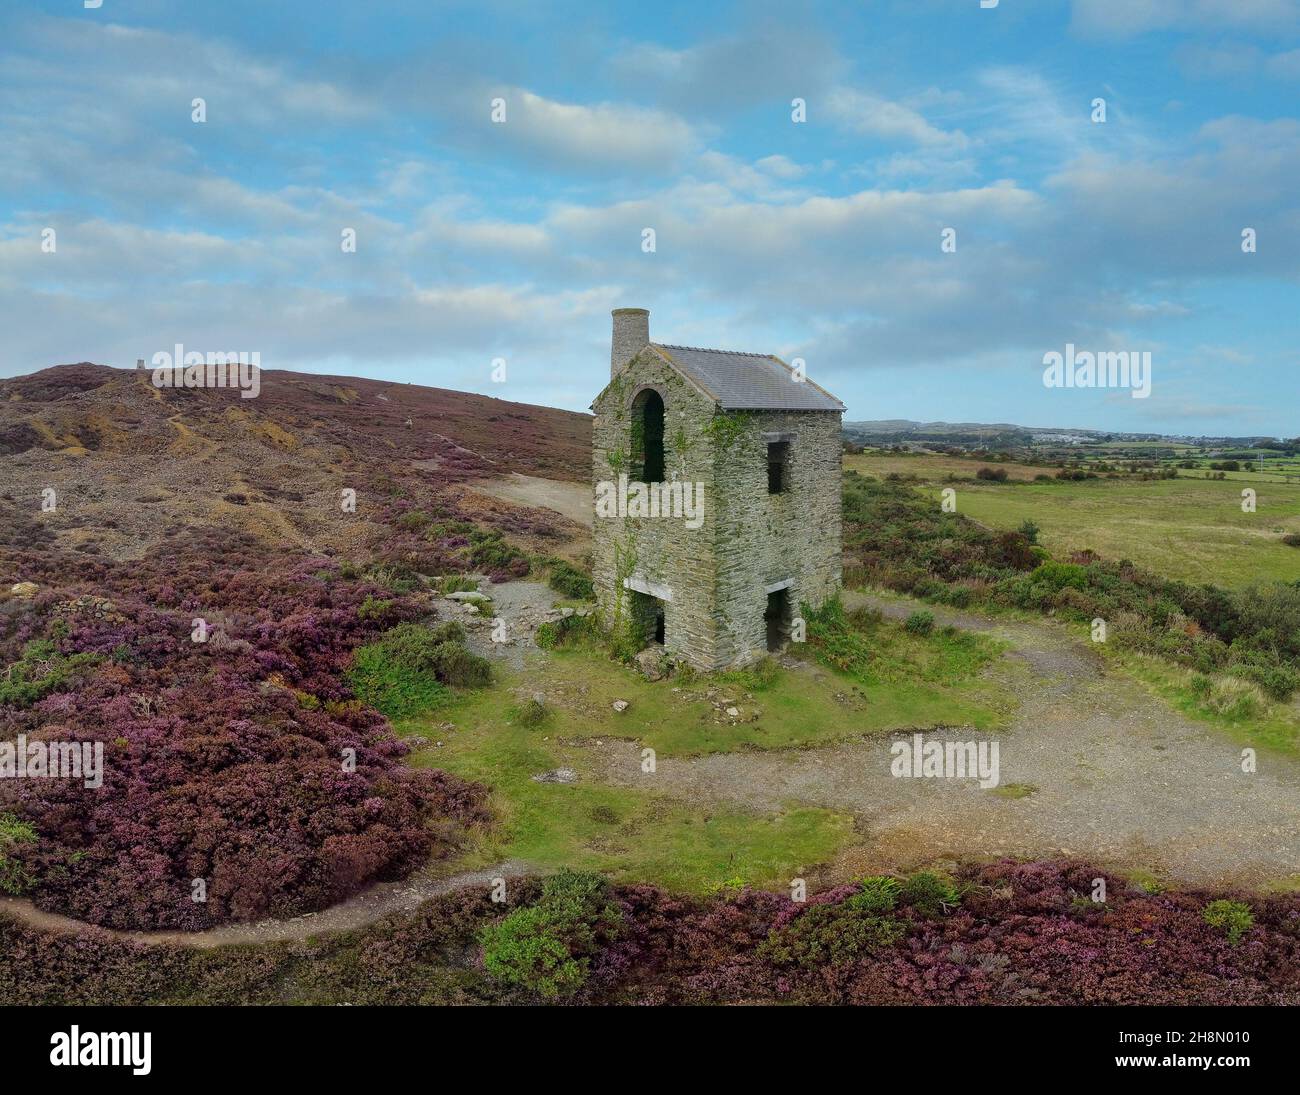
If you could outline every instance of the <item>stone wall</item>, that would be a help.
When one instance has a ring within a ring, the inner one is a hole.
[[[765,613],[768,586],[790,580],[790,602],[797,615],[801,601],[817,606],[839,589],[841,578],[841,415],[827,412],[716,412],[714,404],[649,347],[621,370],[595,403],[593,481],[617,482],[632,462],[632,402],[643,387],[654,387],[665,403],[665,473],[668,478],[704,484],[704,522],[693,531],[674,518],[595,518],[593,533],[593,575],[602,621],[607,629],[626,625],[630,608],[624,578],[670,593],[664,604],[666,652],[706,670],[751,660],[766,651]],[[787,491],[768,494],[766,435],[790,435]]]
[[[723,664],[748,661],[765,653],[767,587],[789,580],[790,605],[797,616],[801,602],[817,607],[840,589],[842,575],[841,424],[837,412],[766,411],[732,413],[739,436],[716,453],[715,474],[719,497],[717,556],[717,617],[719,628],[718,658]],[[788,485],[784,493],[768,494],[767,435],[789,436]]]
[[[667,478],[704,484],[704,521],[698,529],[684,528],[684,521],[666,517],[606,519],[596,515],[593,527],[593,577],[603,625],[609,630],[626,626],[631,602],[622,581],[631,577],[671,591],[671,600],[665,602],[665,651],[703,668],[715,664],[716,626],[713,611],[717,573],[713,547],[716,525],[711,449],[705,431],[714,406],[652,350],[645,350],[620,371],[596,403],[593,430],[593,481],[615,482],[630,469],[632,448],[631,406],[637,394],[647,386],[655,388],[665,403],[665,474]]]

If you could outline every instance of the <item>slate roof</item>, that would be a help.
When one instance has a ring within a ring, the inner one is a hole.
[[[843,412],[845,406],[832,395],[810,381],[797,382],[792,379],[792,370],[778,359],[770,355],[662,344],[652,344],[685,375],[711,396],[726,410],[798,410]]]

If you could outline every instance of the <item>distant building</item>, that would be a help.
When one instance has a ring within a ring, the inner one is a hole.
[[[593,573],[603,624],[642,647],[659,642],[668,656],[708,671],[746,662],[785,645],[802,602],[818,607],[841,586],[841,402],[774,356],[651,343],[647,310],[626,308],[613,311],[610,383],[595,400],[593,475],[596,492]]]

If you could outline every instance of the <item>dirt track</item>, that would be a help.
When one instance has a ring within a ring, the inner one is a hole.
[[[1004,623],[935,608],[937,622],[987,632],[1011,644],[1010,656],[1028,667],[1031,685],[1009,729],[999,735],[1002,788],[1015,783],[1033,791],[1020,798],[1003,797],[966,779],[896,778],[890,772],[892,735],[805,750],[740,752],[687,759],[660,758],[655,775],[642,775],[638,744],[612,741],[594,750],[602,778],[625,786],[653,779],[655,788],[696,801],[734,801],[769,814],[797,802],[853,813],[863,837],[840,868],[902,868],[947,857],[1077,855],[1102,865],[1146,869],[1185,883],[1258,886],[1300,873],[1300,762],[1260,751],[1256,775],[1241,772],[1241,747],[1214,730],[1173,712],[1136,681],[1107,671],[1094,650],[1051,621]],[[869,604],[892,616],[905,616],[918,606],[910,602],[847,594],[848,605]],[[926,740],[977,740],[983,735],[952,729],[926,733]]]
[[[164,931],[132,932],[101,928],[68,917],[39,910],[27,899],[0,898],[0,912],[38,929],[57,932],[99,932],[119,940],[156,945],[175,945],[205,948],[301,940],[321,934],[345,931],[368,925],[392,913],[410,911],[431,898],[462,889],[492,885],[494,878],[519,878],[530,872],[525,864],[513,861],[488,868],[440,879],[416,875],[404,881],[377,885],[329,909],[295,918],[225,925],[199,932]]]

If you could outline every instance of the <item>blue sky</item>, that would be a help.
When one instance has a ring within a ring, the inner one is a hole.
[[[562,3],[195,3],[107,0],[92,11],[70,2],[5,4],[0,29],[0,376],[83,359],[124,366],[182,341],[188,349],[260,351],[264,366],[404,380],[583,410],[608,377],[609,309],[647,306],[655,340],[799,356],[856,418],[986,421],[1200,434],[1300,435],[1300,0],[999,0],[882,0],[852,3],[566,5]],[[1152,352],[1153,394],[1044,387],[1042,355],[1065,348]],[[1244,227],[1257,230],[1258,252],[1242,253]],[[492,382],[492,359],[506,359],[506,383]],[[506,101],[506,123],[491,122],[492,99]],[[342,229],[356,229],[356,253],[341,250]],[[943,229],[956,229],[956,252],[940,250]],[[207,122],[191,121],[193,99],[206,100]],[[1096,97],[1106,99],[1106,122],[1090,120]],[[806,101],[806,122],[791,121],[793,99]],[[56,251],[41,250],[44,228],[55,229]],[[656,250],[642,250],[643,229],[654,228]]]

